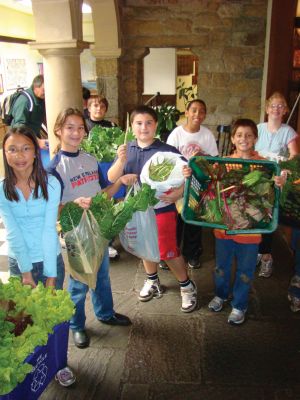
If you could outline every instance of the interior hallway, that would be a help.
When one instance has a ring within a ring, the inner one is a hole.
[[[180,311],[180,297],[177,283],[170,272],[160,271],[160,280],[168,288],[162,298],[143,303],[138,301],[137,294],[143,283],[144,273],[139,260],[121,250],[121,261],[111,263],[111,277],[116,311],[129,315],[133,322],[132,327],[110,327],[95,320],[88,302],[87,330],[91,337],[90,347],[86,349],[77,349],[70,338],[69,353],[69,365],[76,371],[77,381],[74,387],[63,388],[53,381],[39,399],[44,400],[154,400],[295,400],[300,399],[299,369],[300,365],[300,313],[294,314],[290,311],[287,296],[287,286],[293,270],[292,257],[281,235],[276,235],[275,252],[275,271],[270,279],[256,278],[253,288],[247,322],[241,326],[230,326],[227,322],[230,306],[226,306],[224,311],[216,314],[209,311],[206,306],[213,295],[212,271],[214,266],[213,241],[210,230],[205,230],[205,243],[202,269],[190,272],[199,289],[199,309],[191,314],[185,314]]]

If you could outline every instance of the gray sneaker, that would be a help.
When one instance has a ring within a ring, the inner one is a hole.
[[[245,320],[245,311],[240,310],[235,308],[233,308],[228,318],[228,323],[230,324],[237,325],[242,324]]]
[[[76,379],[76,378],[72,371],[69,367],[65,367],[57,372],[55,376],[55,380],[59,382],[59,384],[65,387],[68,387],[75,383]]]
[[[141,301],[145,302],[151,300],[154,296],[155,298],[159,298],[162,296],[163,292],[159,279],[154,280],[148,279],[144,280],[144,285],[140,292],[138,297],[140,301]]]
[[[208,308],[212,311],[217,312],[221,311],[223,307],[224,301],[223,299],[217,296],[215,296],[210,302],[208,305]]]
[[[272,266],[273,264],[273,260],[271,259],[266,261],[262,259],[261,258],[260,265],[259,274],[258,272],[259,277],[269,278],[272,274],[273,270]]]

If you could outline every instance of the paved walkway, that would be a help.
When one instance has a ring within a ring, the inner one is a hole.
[[[116,311],[129,315],[133,322],[132,327],[108,327],[94,319],[89,301],[88,306],[87,330],[91,338],[90,348],[80,350],[75,347],[70,338],[69,351],[69,365],[76,371],[77,383],[73,388],[63,388],[53,381],[39,399],[44,400],[154,400],[300,400],[300,315],[290,312],[287,297],[287,287],[292,271],[292,257],[281,235],[276,235],[274,254],[275,260],[275,272],[270,279],[256,278],[253,287],[247,321],[243,326],[229,326],[226,319],[230,311],[228,304],[222,312],[216,314],[209,311],[206,306],[213,295],[212,272],[214,265],[212,232],[205,231],[205,249],[202,269],[190,272],[199,289],[199,309],[191,314],[183,314],[180,310],[180,297],[177,283],[170,272],[160,272],[160,277],[167,290],[162,298],[143,303],[137,301],[137,294],[143,283],[144,275],[139,260],[122,251],[121,261],[111,263],[111,277]]]

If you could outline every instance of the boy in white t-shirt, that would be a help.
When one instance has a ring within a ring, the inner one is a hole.
[[[185,113],[187,120],[186,124],[176,127],[170,134],[167,140],[167,143],[177,148],[186,159],[188,159],[196,155],[203,155],[218,156],[218,150],[215,137],[209,129],[201,125],[206,116],[206,105],[204,101],[199,99],[195,99],[188,103]],[[178,238],[181,243],[182,240],[182,253],[186,259],[190,268],[200,268],[200,256],[202,252],[202,242],[201,227],[184,223],[179,214],[178,219]]]

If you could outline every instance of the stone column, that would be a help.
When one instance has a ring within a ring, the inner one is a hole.
[[[109,105],[108,111],[106,117],[119,124],[119,114],[118,79],[118,60],[121,54],[121,50],[119,46],[118,10],[115,0],[90,0],[89,3],[92,9],[92,15],[93,19],[95,44],[91,46],[91,50],[96,59],[97,86],[99,93],[107,98]]]
[[[75,107],[82,110],[82,90],[80,66],[80,54],[83,49],[88,46],[85,42],[71,41],[65,42],[47,43],[32,43],[31,47],[38,50],[43,57],[46,100],[47,124],[51,155],[57,145],[57,140],[53,133],[54,123],[60,111],[67,107]]]
[[[53,133],[53,129],[56,118],[59,112],[66,107],[77,107],[82,110],[82,96],[80,62],[80,54],[83,49],[90,45],[82,40],[82,15],[81,10],[82,0],[32,0],[33,16],[34,16],[36,31],[36,42],[30,43],[31,48],[38,50],[43,57],[45,86],[45,93],[48,133],[50,144],[50,150],[52,154],[57,144],[57,140]]]
[[[120,103],[120,115],[122,119],[123,125],[125,122],[127,113],[142,102],[143,86],[143,60],[146,55],[149,54],[149,48],[136,48],[134,49],[125,49],[124,54],[120,59],[119,87],[120,93],[126,93],[126,96],[123,96]]]
[[[107,98],[109,105],[108,111],[106,117],[119,125],[119,112],[118,81],[118,58],[120,54],[120,50],[118,50],[114,56],[108,54],[104,55],[100,49],[92,48],[92,53],[96,58],[96,64],[97,86],[99,93]]]

